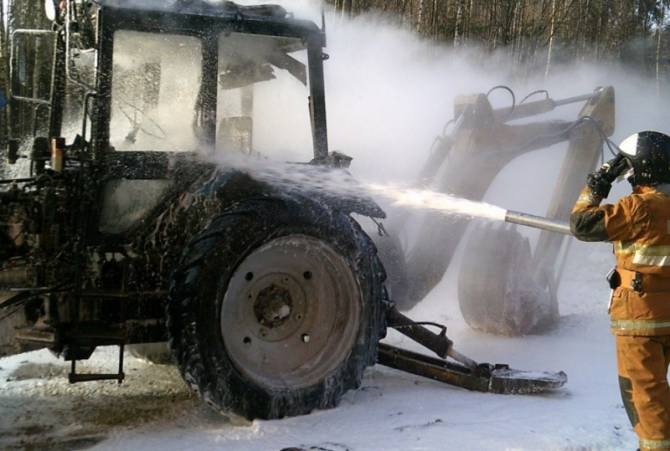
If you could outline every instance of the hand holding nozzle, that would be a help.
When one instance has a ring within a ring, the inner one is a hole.
[[[606,198],[610,192],[612,183],[616,180],[618,176],[625,172],[629,165],[628,161],[621,153],[614,158],[602,165],[597,171],[590,173],[587,177],[587,184],[594,194],[598,195],[602,198]]]

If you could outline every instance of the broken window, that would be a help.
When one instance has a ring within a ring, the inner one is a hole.
[[[217,130],[216,147],[218,152],[225,154],[239,153],[292,160],[310,160],[313,155],[308,104],[306,52],[303,42],[299,39],[238,33],[222,33],[219,38],[219,56]]]
[[[114,36],[114,46],[110,132],[110,143],[116,150],[197,151],[199,146],[198,133],[195,123],[198,95],[201,83],[202,61],[201,41],[195,37],[127,31],[117,31]]]

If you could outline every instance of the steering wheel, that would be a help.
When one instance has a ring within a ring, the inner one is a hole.
[[[153,119],[147,115],[145,111],[125,99],[115,101],[119,110],[126,118],[130,122],[132,127],[124,140],[134,143],[136,139],[137,134],[141,132],[151,137],[162,140],[167,138],[167,135],[163,128]],[[131,112],[127,111],[127,109],[133,110]],[[149,125],[149,129],[147,129],[147,125]]]

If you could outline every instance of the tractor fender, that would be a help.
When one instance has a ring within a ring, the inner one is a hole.
[[[317,205],[321,210],[350,214],[354,213],[375,218],[385,218],[384,211],[356,185],[354,179],[350,177],[352,184],[345,195],[335,195],[317,187],[306,187],[297,181],[272,184],[253,177],[244,171],[229,169],[216,169],[211,172],[207,171],[203,175],[169,203],[149,225],[150,229],[142,246],[144,252],[158,259],[162,280],[167,285],[169,276],[181,256],[183,250],[191,239],[207,227],[212,220],[237,203],[254,199],[274,199],[298,205]]]
[[[196,196],[207,198],[215,197],[226,203],[254,196],[271,197],[299,203],[310,202],[315,202],[329,209],[349,214],[354,213],[370,217],[384,219],[386,215],[382,208],[365,192],[365,188],[350,175],[347,171],[320,166],[304,165],[291,165],[296,171],[296,179],[263,176],[255,177],[246,172],[236,169],[224,169],[215,171],[211,178],[196,191]]]

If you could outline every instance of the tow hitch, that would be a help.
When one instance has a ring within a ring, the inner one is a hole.
[[[514,369],[505,364],[478,363],[456,351],[451,340],[446,335],[446,326],[430,322],[415,322],[402,314],[393,306],[387,310],[388,326],[395,329],[435,353],[440,359],[398,348],[384,343],[379,343],[378,363],[382,365],[468,389],[469,390],[502,394],[527,394],[544,392],[561,388],[567,381],[566,372],[548,372],[526,371]],[[439,334],[433,333],[425,325],[441,328]],[[448,361],[447,356],[455,361]]]

